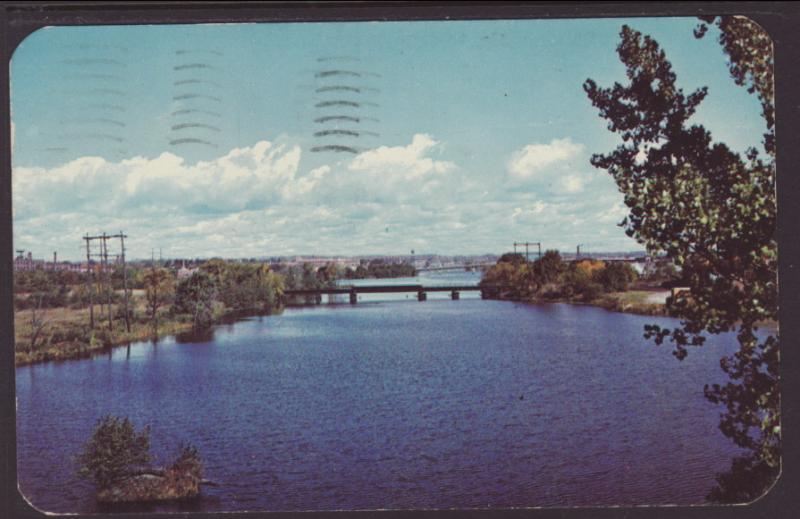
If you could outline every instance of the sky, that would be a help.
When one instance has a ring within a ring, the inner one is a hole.
[[[541,242],[544,250],[633,251],[642,248],[617,225],[627,212],[611,175],[590,165],[591,154],[609,152],[620,142],[590,104],[581,84],[590,77],[603,87],[626,79],[615,49],[623,23],[654,37],[664,49],[685,92],[707,85],[710,93],[693,118],[737,152],[759,144],[764,127],[757,99],[732,82],[715,32],[700,41],[691,36],[695,18],[641,18],[635,19],[231,24],[51,27],[33,33],[18,46],[11,60],[13,247],[33,252],[33,256],[80,260],[84,234],[125,232],[129,258],[149,258],[152,250],[166,258],[394,254],[500,254],[511,249],[514,241]]]

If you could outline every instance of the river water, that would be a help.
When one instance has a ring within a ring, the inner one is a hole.
[[[720,409],[703,399],[702,384],[723,380],[718,358],[736,348],[733,336],[715,337],[679,363],[665,346],[657,347],[642,338],[643,324],[671,320],[610,312],[595,307],[560,304],[529,305],[480,299],[479,294],[466,292],[455,302],[445,292],[418,303],[415,294],[363,295],[358,305],[332,304],[288,309],[281,315],[250,318],[214,329],[213,337],[140,343],[89,359],[21,367],[16,370],[18,471],[22,494],[39,509],[54,512],[98,512],[90,484],[76,477],[73,458],[103,414],[128,416],[139,426],[150,424],[152,451],[164,461],[186,440],[197,446],[204,460],[205,476],[218,484],[192,503],[127,508],[134,511],[197,511],[391,509],[684,504],[703,503],[716,472],[726,470],[737,450],[717,429]],[[465,284],[478,281],[477,274],[457,273],[398,280],[394,283]]]

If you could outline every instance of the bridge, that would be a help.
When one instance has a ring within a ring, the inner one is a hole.
[[[358,294],[391,293],[416,293],[418,301],[426,301],[428,292],[450,292],[451,299],[458,300],[461,292],[470,291],[481,291],[482,295],[486,287],[480,287],[476,285],[460,286],[424,286],[420,284],[410,284],[406,285],[389,285],[355,286],[308,289],[292,289],[284,291],[284,298],[295,296],[314,296],[317,304],[321,303],[323,294],[349,294],[350,304],[357,304]],[[490,287],[494,289],[503,287]]]
[[[476,263],[474,264],[450,265],[441,266],[437,267],[422,267],[416,268],[417,273],[418,272],[445,271],[448,270],[469,270],[480,269],[493,266],[496,263]]]

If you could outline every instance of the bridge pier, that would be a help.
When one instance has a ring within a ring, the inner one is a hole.
[[[351,290],[349,294],[349,301],[351,305],[353,305],[357,304],[357,293],[355,290]]]
[[[451,299],[454,300],[459,300],[460,298],[460,292],[456,291],[457,290],[452,290],[451,293]]]
[[[323,294],[319,293],[315,295],[315,303],[319,305],[320,304],[322,303],[322,295]]]
[[[417,296],[418,294],[418,301],[426,301],[427,297],[427,293],[421,290],[419,290]]]

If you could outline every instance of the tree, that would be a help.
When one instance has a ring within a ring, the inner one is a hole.
[[[143,279],[145,288],[145,293],[151,321],[154,327],[154,332],[157,333],[158,328],[157,313],[158,309],[169,302],[174,293],[175,284],[174,279],[170,271],[166,269],[154,267],[146,272]]]
[[[534,263],[534,271],[542,283],[551,283],[556,281],[565,268],[565,266],[559,253],[557,250],[547,250],[541,258],[537,259]]]
[[[38,295],[38,304],[31,306],[31,315],[30,320],[31,334],[29,343],[29,347],[32,352],[37,348],[37,342],[39,337],[47,323],[43,316],[41,309],[42,305],[42,295]]]
[[[191,276],[180,281],[177,286],[173,308],[173,312],[192,315],[194,329],[200,329],[208,328],[213,323],[213,305],[216,292],[216,287],[210,275],[203,271],[196,271]]]
[[[138,468],[148,463],[151,459],[149,453],[150,444],[149,439],[149,428],[145,426],[141,432],[137,432],[128,418],[121,419],[115,416],[106,416],[99,420],[91,438],[84,446],[82,451],[78,458],[80,475],[93,479],[99,488],[106,488],[115,482],[130,475]]]
[[[631,212],[620,224],[653,255],[663,253],[681,269],[690,289],[667,300],[669,312],[680,319],[680,326],[668,330],[650,324],[644,334],[659,344],[671,340],[676,358],[684,359],[690,346],[702,346],[706,335],[736,331],[740,349],[720,362],[730,381],[705,387],[706,398],[724,406],[719,429],[747,453],[733,462],[730,473],[719,475],[710,499],[726,502],[750,501],[764,493],[780,471],[780,398],[778,384],[779,336],[757,334],[759,321],[777,320],[777,259],[771,43],[767,34],[754,22],[740,17],[706,18],[696,31],[697,38],[705,35],[711,22],[716,24],[734,81],[760,97],[766,128],[763,144],[767,156],[761,156],[755,147],[748,149],[744,157],[712,139],[705,127],[687,122],[708,92],[704,87],[686,96],[676,84],[676,75],[657,41],[623,25],[618,52],[630,83],[601,89],[589,78],[583,87],[611,130],[620,134],[623,142],[611,153],[592,156],[592,164],[612,174]]]
[[[510,263],[516,265],[523,264],[527,262],[524,255],[520,253],[513,252],[507,252],[502,255],[497,261],[497,263]]]
[[[629,284],[637,279],[637,272],[628,264],[620,262],[609,262],[604,267],[593,272],[592,276],[593,280],[600,284],[604,290],[609,292],[626,290]]]

